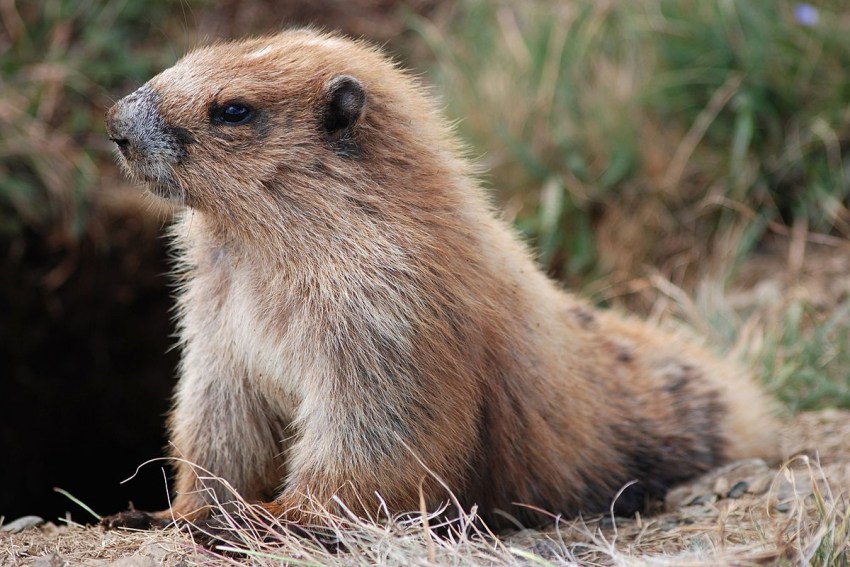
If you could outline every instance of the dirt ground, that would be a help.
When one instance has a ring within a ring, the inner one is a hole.
[[[594,565],[750,565],[773,564],[783,559],[793,564],[807,564],[807,554],[813,554],[824,542],[830,518],[847,521],[846,496],[850,491],[850,411],[825,410],[801,414],[788,423],[782,433],[784,451],[790,458],[781,466],[771,466],[756,460],[733,463],[672,491],[665,502],[666,510],[651,516],[628,519],[601,517],[565,522],[546,532],[525,531],[502,539],[514,551],[510,558],[495,559],[493,564]],[[238,558],[218,556],[195,546],[185,534],[172,530],[157,532],[106,532],[96,527],[47,523],[15,533],[0,533],[0,565],[35,565],[39,567],[58,567],[66,565],[92,565],[118,567],[200,564],[233,564]],[[410,557],[410,564],[431,564],[427,557]],[[850,554],[845,538],[839,553]],[[351,564],[361,564],[362,556],[351,556]],[[337,553],[334,562],[346,560]]]

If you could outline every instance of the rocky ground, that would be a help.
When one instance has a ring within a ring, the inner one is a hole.
[[[850,489],[850,412],[834,410],[800,414],[785,426],[782,445],[789,459],[779,466],[756,460],[736,462],[670,492],[660,512],[645,517],[627,518],[598,517],[561,523],[547,532],[524,531],[496,540],[480,537],[458,542],[438,541],[411,530],[397,537],[375,526],[386,538],[360,538],[348,553],[329,554],[289,536],[285,546],[256,548],[243,554],[219,555],[194,546],[189,536],[176,530],[156,532],[104,532],[98,527],[7,522],[0,534],[0,564],[51,567],[80,564],[117,567],[194,564],[223,565],[240,563],[311,565],[336,564],[422,565],[437,564],[472,565],[714,565],[718,564],[759,565],[786,561],[792,564],[830,564],[850,554],[846,495]]]

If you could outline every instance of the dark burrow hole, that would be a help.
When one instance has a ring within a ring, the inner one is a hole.
[[[54,521],[70,512],[73,521],[89,523],[95,519],[67,497],[54,491],[54,486],[67,491],[103,516],[125,509],[130,501],[139,509],[161,509],[167,506],[167,492],[163,469],[170,470],[166,462],[145,465],[135,479],[121,485],[144,461],[163,456],[165,443],[164,422],[173,385],[177,353],[169,348],[173,345],[167,255],[158,224],[132,218],[100,219],[104,237],[98,240],[89,235],[69,246],[50,245],[50,238],[31,230],[2,240],[0,247],[0,488],[0,514],[7,521],[29,513]]]

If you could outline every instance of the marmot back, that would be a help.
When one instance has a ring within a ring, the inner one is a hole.
[[[392,513],[419,510],[420,485],[431,510],[447,499],[444,482],[466,508],[476,505],[487,520],[498,523],[500,509],[531,525],[545,520],[534,508],[567,515],[607,510],[618,491],[633,480],[614,505],[619,514],[639,510],[648,497],[661,497],[668,487],[734,458],[773,455],[776,429],[767,398],[747,373],[679,337],[613,313],[596,311],[546,278],[511,228],[495,216],[447,123],[424,88],[374,48],[360,42],[307,30],[198,49],[112,107],[106,121],[124,170],[156,194],[186,206],[171,232],[177,256],[179,332],[182,360],[170,429],[174,454],[228,480],[246,499],[263,501],[273,514],[298,522],[313,522],[308,497],[332,507],[334,496],[363,515],[385,503]],[[175,516],[196,521],[209,515],[210,493],[199,490],[193,469],[179,460],[172,510],[152,514],[129,512],[107,519],[108,526],[161,524]]]

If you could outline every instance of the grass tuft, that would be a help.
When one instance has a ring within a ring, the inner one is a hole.
[[[13,240],[28,229],[40,233],[58,249],[72,247],[86,231],[93,204],[93,194],[100,185],[103,164],[111,160],[110,149],[104,133],[103,116],[112,101],[109,93],[132,90],[174,59],[172,53],[152,48],[173,8],[164,0],[157,0],[143,4],[120,0],[103,2],[67,0],[46,0],[42,2],[6,2],[0,13],[0,25],[8,33],[0,38],[0,165],[0,237]]]
[[[813,232],[850,237],[850,182],[842,153],[850,146],[850,114],[845,110],[850,81],[844,70],[850,60],[850,23],[846,6],[837,0],[818,5],[819,25],[799,20],[796,2],[675,1],[520,3],[461,1],[456,18],[443,27],[418,19],[411,25],[432,49],[435,62],[428,73],[444,94],[450,115],[463,118],[458,129],[484,157],[500,202],[539,250],[541,263],[554,275],[579,286],[602,275],[638,273],[645,262],[660,267],[667,277],[697,279],[700,263],[712,254],[716,239],[741,219],[740,210],[754,211],[752,242],[759,243],[771,222],[789,226],[801,220]]]
[[[101,516],[95,512],[92,508],[65,490],[60,488],[54,487],[54,491],[66,497],[74,503],[90,514],[95,520],[99,521],[101,520]]]

